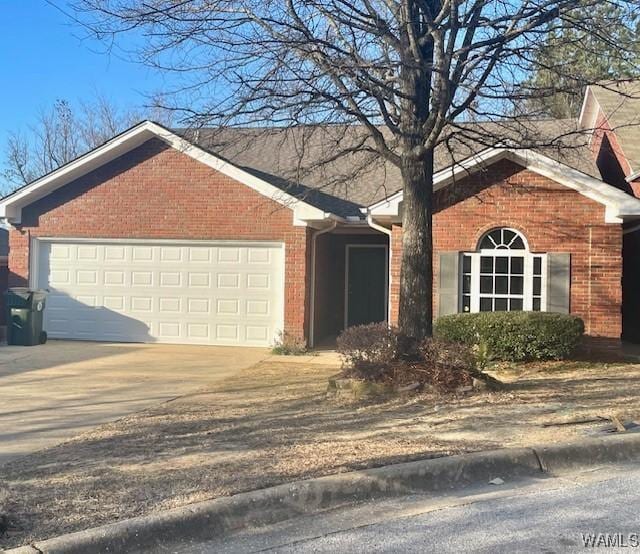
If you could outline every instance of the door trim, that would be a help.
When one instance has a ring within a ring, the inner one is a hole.
[[[343,326],[346,330],[348,323],[348,313],[349,305],[348,298],[349,276],[349,254],[351,249],[360,248],[380,248],[384,249],[385,255],[385,284],[384,288],[385,304],[385,312],[388,318],[389,300],[389,257],[388,253],[389,249],[388,245],[384,244],[368,244],[348,243],[345,248],[345,273],[344,296],[344,322]]]

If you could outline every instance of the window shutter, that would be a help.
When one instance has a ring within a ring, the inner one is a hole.
[[[547,256],[547,311],[552,312],[565,313],[569,313],[570,309],[570,254],[566,253],[549,253]]]
[[[439,265],[438,316],[458,313],[459,309],[459,264],[460,256],[459,252],[442,252],[439,256]]]

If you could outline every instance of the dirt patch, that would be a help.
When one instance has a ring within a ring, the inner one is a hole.
[[[10,486],[15,524],[0,542],[5,548],[97,525],[195,502],[299,479],[410,460],[501,447],[567,440],[593,431],[598,425],[543,426],[547,424],[585,416],[616,414],[622,418],[639,420],[640,365],[628,364],[551,363],[499,367],[499,376],[510,384],[505,391],[477,393],[469,396],[410,395],[379,403],[334,403],[326,400],[327,378],[336,372],[336,367],[294,362],[263,362],[212,388],[100,427],[73,439],[0,468],[0,481]]]

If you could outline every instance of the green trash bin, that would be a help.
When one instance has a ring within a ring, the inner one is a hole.
[[[7,342],[11,345],[31,346],[45,343],[47,339],[46,332],[43,331],[43,318],[47,291],[41,290],[35,290],[21,287],[9,289],[5,294],[5,303],[7,310]]]

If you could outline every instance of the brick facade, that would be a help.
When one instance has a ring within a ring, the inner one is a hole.
[[[154,139],[123,156],[24,208],[22,224],[10,233],[10,285],[25,285],[28,279],[30,238],[38,236],[92,238],[243,240],[282,241],[285,245],[285,327],[287,331],[308,338],[309,319],[311,229],[293,225],[292,211]],[[507,161],[503,161],[435,193],[434,240],[434,309],[437,314],[438,253],[445,251],[473,251],[483,233],[495,227],[508,226],[522,231],[533,252],[567,252],[571,254],[571,312],[584,318],[588,335],[612,338],[620,338],[622,323],[622,227],[618,224],[605,224],[603,206],[568,188]],[[338,330],[344,304],[337,300],[340,282],[334,286],[317,281],[316,332],[329,334]],[[392,322],[397,322],[402,240],[402,227],[394,224],[390,241],[390,309]],[[342,264],[344,242],[350,239],[325,236],[319,242],[318,262],[322,264],[323,253]],[[316,277],[339,274],[339,266],[330,271],[326,264]],[[382,236],[368,240],[387,240]]]
[[[167,146],[160,140],[152,139],[131,152],[77,180],[23,209],[22,224],[10,233],[10,250],[11,286],[26,285],[29,275],[29,241],[32,236],[151,239],[257,240],[285,242],[285,330],[300,336],[306,335],[309,291],[309,228],[293,225],[292,211],[182,153]]]
[[[466,178],[437,192],[435,196],[434,237],[434,313],[437,313],[437,300],[438,253],[445,251],[474,251],[482,234],[495,227],[509,227],[517,229],[526,237],[533,252],[562,252],[571,254],[571,278],[570,311],[584,319],[587,335],[619,339],[622,329],[621,307],[622,303],[622,225],[604,223],[605,207],[562,185],[504,160],[483,172]],[[392,322],[397,322],[397,303],[399,294],[401,227],[394,225],[392,242],[391,278]]]

